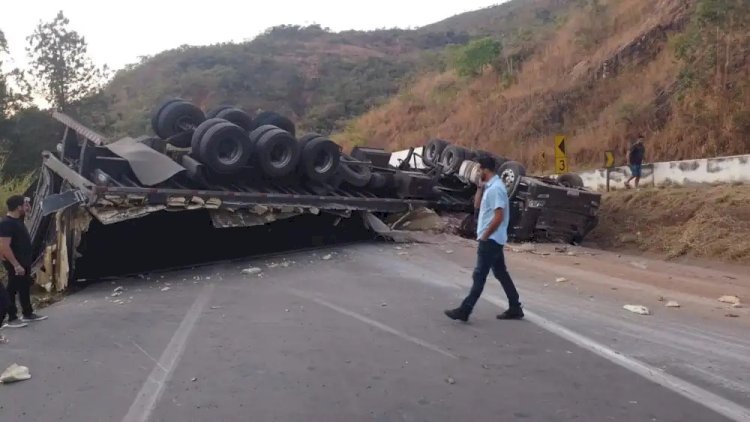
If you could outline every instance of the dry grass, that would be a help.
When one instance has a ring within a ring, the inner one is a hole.
[[[684,256],[740,263],[750,262],[750,185],[722,185],[685,188],[647,189],[640,191],[619,191],[604,195],[599,225],[590,236],[590,240],[605,248],[622,249],[635,248],[642,252],[673,258]]]
[[[682,30],[689,17],[689,4],[681,0],[600,0],[605,7],[595,19],[591,7],[575,9],[552,36],[540,38],[534,54],[523,64],[515,84],[504,88],[500,75],[491,70],[473,80],[462,80],[450,72],[426,74],[385,105],[370,111],[353,122],[336,138],[344,143],[370,144],[394,149],[420,145],[432,137],[444,138],[465,146],[482,148],[516,159],[537,172],[546,172],[552,169],[552,140],[558,132],[568,135],[569,163],[574,170],[601,166],[605,150],[614,150],[622,161],[627,144],[639,132],[647,135],[649,161],[694,158],[707,155],[746,153],[749,146],[739,132],[733,132],[728,117],[715,125],[701,123],[707,115],[720,115],[721,103],[710,91],[699,90],[678,102],[675,86],[682,64],[676,60],[670,39]],[[750,110],[750,93],[732,105],[734,109]],[[737,77],[748,74],[746,67],[737,71]]]

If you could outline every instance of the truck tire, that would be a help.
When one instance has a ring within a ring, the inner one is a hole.
[[[224,119],[242,128],[247,132],[249,132],[252,125],[253,120],[248,113],[243,110],[236,107],[226,107],[218,111],[215,117]]]
[[[267,176],[274,178],[283,177],[288,175],[294,171],[298,164],[300,159],[300,153],[299,146],[296,139],[288,132],[279,128],[275,128],[264,133],[257,141],[254,145],[254,152],[256,163]]]
[[[222,104],[224,105],[219,105],[212,108],[207,111],[206,114],[207,119],[218,117],[218,113],[226,109],[233,108],[234,106],[227,104]]]
[[[558,177],[558,182],[562,185],[571,188],[580,188],[585,187],[582,178],[577,174],[571,173],[567,173]]]
[[[159,112],[157,122],[156,133],[163,139],[167,139],[174,136],[195,128],[206,119],[203,111],[196,106],[186,101],[176,101],[167,105]],[[191,138],[186,138],[188,144]],[[190,145],[184,145],[185,148]]]
[[[329,139],[318,136],[312,139],[306,139],[303,137],[300,142],[306,141],[304,145],[301,149],[301,154],[299,166],[300,172],[309,179],[320,182],[324,182],[328,180],[338,171],[340,163],[340,150],[338,145]]]
[[[192,135],[191,142],[191,155],[200,161],[200,147],[201,139],[210,128],[217,124],[226,122],[226,120],[218,118],[210,118],[200,124],[194,131]]]
[[[158,136],[163,139],[163,138],[158,132],[158,122],[159,116],[165,107],[171,103],[185,101],[184,99],[178,98],[171,98],[163,101],[155,108],[153,110],[151,114],[151,126],[154,133]]]
[[[278,129],[277,127],[270,125],[264,125],[257,128],[250,132],[248,136],[252,145],[255,145],[262,136],[268,131]]]
[[[367,186],[371,178],[372,174],[370,167],[366,165],[350,163],[346,162],[354,159],[345,155],[342,157],[348,161],[342,159],[339,165],[339,171],[346,183],[359,188]]]
[[[506,161],[499,169],[498,175],[505,185],[509,198],[512,198],[515,194],[522,177],[526,175],[526,170],[524,166],[517,162],[513,161]]]
[[[498,155],[493,155],[493,158],[495,158],[496,166],[496,171],[499,175],[500,173],[499,169],[503,166],[502,165],[509,161],[505,158]]]
[[[221,174],[235,174],[242,170],[247,164],[251,155],[251,145],[247,136],[243,129],[229,122],[223,122],[215,124],[207,130],[200,140],[199,151],[200,161],[215,172]]]
[[[310,141],[316,138],[322,137],[322,135],[317,133],[308,133],[299,138],[298,141],[301,150],[304,150],[305,145]]]
[[[251,125],[251,130],[264,125],[273,125],[288,132],[294,136],[296,132],[295,126],[291,120],[275,112],[269,111],[263,111],[256,116]]]
[[[443,166],[443,174],[453,174],[459,171],[461,164],[467,159],[468,151],[461,147],[454,145],[448,145],[443,151],[441,155],[441,163]]]
[[[423,150],[422,159],[424,163],[427,167],[433,168],[440,162],[440,158],[444,149],[450,144],[448,142],[440,139],[432,139],[424,146]]]

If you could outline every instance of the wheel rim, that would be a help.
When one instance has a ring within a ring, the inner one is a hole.
[[[276,143],[273,147],[270,152],[270,160],[273,166],[279,168],[285,167],[291,159],[291,150],[281,143]]]
[[[217,156],[219,160],[223,163],[228,164],[232,164],[236,162],[239,158],[241,154],[241,150],[239,145],[234,139],[230,138],[223,138],[219,143],[217,150]]]
[[[433,161],[436,154],[436,145],[432,144],[428,146],[426,154],[425,154],[427,158],[429,161]]]
[[[317,153],[313,162],[314,170],[318,173],[325,173],[329,171],[333,166],[333,155],[329,154],[324,151],[321,151]]]
[[[511,169],[504,169],[500,176],[501,180],[505,183],[506,188],[508,188],[512,187],[515,181],[516,177],[515,172]]]

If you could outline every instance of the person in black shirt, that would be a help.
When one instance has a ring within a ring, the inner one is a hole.
[[[8,213],[0,222],[0,256],[3,260],[3,264],[8,275],[7,292],[6,297],[0,299],[4,304],[0,304],[0,326],[7,313],[8,321],[5,327],[16,328],[24,326],[26,322],[40,321],[46,319],[46,317],[34,314],[30,298],[30,290],[33,283],[30,273],[30,269],[32,262],[32,249],[30,235],[23,221],[30,208],[30,200],[18,195],[13,195],[7,199]],[[18,295],[22,310],[22,319],[18,321],[18,310],[16,306],[16,297]]]
[[[636,190],[639,186],[639,184],[642,173],[642,165],[645,155],[644,136],[640,133],[637,139],[628,152],[627,156],[628,158],[628,162],[631,172],[631,177],[625,183],[626,188],[631,188],[630,182],[635,179],[635,184]]]

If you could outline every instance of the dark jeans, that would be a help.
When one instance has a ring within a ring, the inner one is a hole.
[[[5,321],[6,314],[10,305],[10,300],[6,289],[3,283],[0,281],[0,328]]]
[[[462,303],[461,308],[471,312],[476,304],[484,288],[490,269],[492,270],[494,275],[500,282],[508,299],[509,307],[516,307],[520,306],[519,295],[505,265],[504,257],[503,246],[491,240],[479,241],[476,266],[473,273],[473,285],[469,294]]]
[[[17,320],[18,316],[18,310],[16,304],[16,296],[18,296],[21,306],[22,312],[24,316],[29,316],[33,314],[33,310],[31,302],[30,291],[32,284],[32,280],[29,274],[29,270],[27,267],[25,276],[17,276],[13,270],[8,271],[8,281],[7,288],[8,300],[7,313],[9,321]]]

